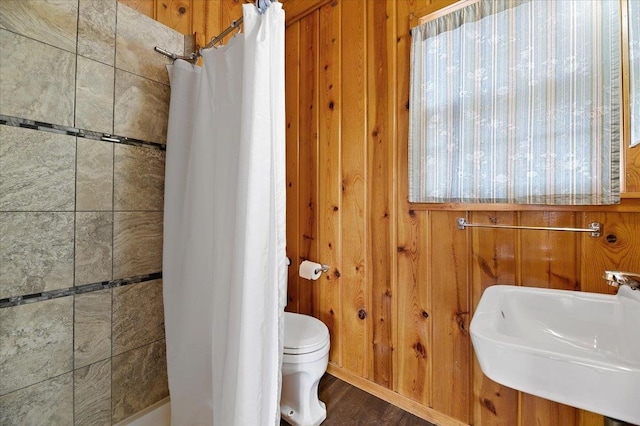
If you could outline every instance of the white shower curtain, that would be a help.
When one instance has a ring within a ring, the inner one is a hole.
[[[279,424],[279,405],[282,353],[282,323],[286,294],[285,215],[284,13],[280,3],[273,3],[262,16],[253,5],[243,4],[244,30],[224,47],[203,51],[203,68],[178,60],[171,68],[171,96],[166,166],[164,225],[164,299],[168,370],[173,425],[257,425]]]

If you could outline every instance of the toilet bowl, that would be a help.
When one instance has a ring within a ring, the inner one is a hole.
[[[318,385],[320,380],[327,368],[330,343],[329,332],[325,324],[313,317],[294,313],[284,312],[284,350],[282,372],[282,388],[280,405],[281,417],[293,426],[317,426],[326,419],[326,405],[318,399]]]

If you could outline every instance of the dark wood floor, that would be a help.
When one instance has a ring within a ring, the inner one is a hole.
[[[345,426],[352,425],[356,426],[375,425],[412,426],[434,426],[433,424],[401,409],[326,373],[320,381],[319,390],[319,397],[327,406],[327,418],[321,425],[326,426]],[[285,421],[281,420],[281,426],[289,425]]]

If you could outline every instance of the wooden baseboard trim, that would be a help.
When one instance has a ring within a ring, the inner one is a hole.
[[[391,390],[381,386],[368,380],[348,372],[333,364],[328,364],[327,373],[328,373],[356,387],[417,416],[432,423],[443,426],[468,426],[468,424],[448,416],[399,394]]]

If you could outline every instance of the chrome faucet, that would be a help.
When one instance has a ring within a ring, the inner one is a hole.
[[[607,282],[610,286],[617,287],[621,285],[628,285],[631,289],[636,290],[640,290],[640,274],[627,272],[615,271],[605,271],[603,277]]]

